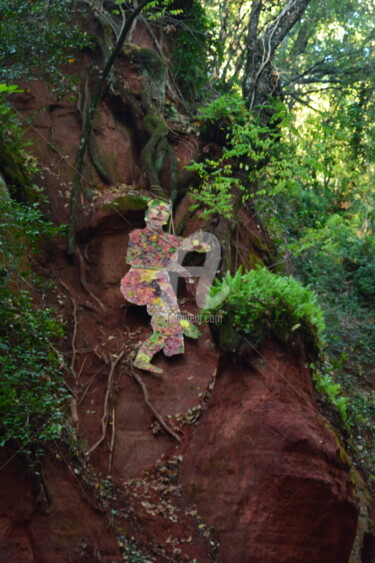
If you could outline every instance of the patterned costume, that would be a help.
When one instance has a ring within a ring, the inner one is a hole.
[[[161,369],[153,366],[150,362],[153,356],[163,348],[166,356],[170,356],[184,352],[184,335],[196,338],[200,335],[197,328],[186,320],[182,319],[176,296],[171,284],[168,271],[176,272],[189,279],[190,275],[188,271],[176,261],[178,250],[194,250],[200,252],[206,252],[210,248],[198,239],[184,238],[166,233],[162,230],[162,225],[167,222],[170,212],[169,205],[164,202],[153,200],[150,205],[146,220],[147,228],[134,230],[130,234],[126,261],[132,267],[121,281],[121,291],[126,300],[138,305],[147,305],[147,310],[151,317],[151,325],[154,331],[151,337],[145,341],[138,352],[134,365],[139,368],[161,374]]]

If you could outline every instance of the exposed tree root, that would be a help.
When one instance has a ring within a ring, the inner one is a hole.
[[[135,373],[133,369],[132,369],[131,373],[128,372],[131,377],[133,377],[138,384],[141,388],[143,393],[144,399],[146,404],[153,414],[154,416],[167,433],[179,442],[181,442],[181,438],[167,425],[163,418],[158,412],[149,400],[147,388],[141,378]]]
[[[113,455],[115,439],[116,426],[115,425],[115,409],[113,406],[112,411],[112,432],[110,446],[110,452],[108,468],[108,473],[110,476],[112,467]]]
[[[105,397],[104,402],[103,413],[101,421],[101,435],[99,439],[89,449],[86,453],[86,456],[89,456],[104,440],[106,435],[108,423],[109,413],[109,402],[111,398],[113,389],[113,379],[116,367],[118,363],[122,358],[124,356],[125,350],[115,356],[113,355],[110,360],[110,372],[108,377],[107,388]]]
[[[78,406],[81,405],[87,394],[91,386],[99,372],[105,367],[105,364],[98,369],[86,383],[83,387],[84,387],[84,391],[78,401]]]
[[[79,421],[78,412],[78,403],[76,398],[74,397],[70,400],[71,414],[72,425],[78,430]]]
[[[73,307],[73,313],[74,325],[72,339],[72,351],[71,370],[74,375],[76,381],[77,383],[77,376],[75,370],[76,357],[77,355],[76,341],[78,329],[77,309],[77,305],[74,299],[70,296],[71,298],[72,303]]]
[[[71,373],[73,374],[75,383],[77,384],[78,377],[75,371],[75,366],[77,354],[76,342],[77,336],[78,328],[77,309],[78,311],[77,305],[75,301],[71,295],[71,293],[67,285],[60,279],[60,283],[67,291],[72,303],[73,309],[73,316],[74,324],[72,338],[71,343],[72,351],[72,355],[70,367]],[[80,374],[82,370],[81,368]]]
[[[79,261],[80,277],[80,281],[82,286],[92,299],[101,307],[103,311],[107,311],[106,307],[98,297],[92,292],[88,286],[86,278],[86,265],[84,261],[84,258],[78,247],[77,247],[76,251]]]
[[[101,94],[106,81],[115,61],[123,46],[126,37],[135,19],[142,10],[149,2],[149,0],[142,0],[129,16],[126,21],[124,20],[116,42],[96,83],[89,108],[84,118],[81,140],[75,163],[76,172],[73,179],[71,191],[71,213],[68,236],[68,254],[72,257],[75,253],[75,241],[79,202],[82,172],[86,151],[93,123],[96,108],[101,98]]]

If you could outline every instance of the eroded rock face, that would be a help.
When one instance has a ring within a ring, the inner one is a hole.
[[[229,365],[222,367],[209,407],[187,449],[181,469],[180,481],[208,525],[214,526],[220,540],[219,561],[226,562],[238,561],[256,563],[272,561],[288,563],[306,561],[313,563],[348,561],[356,529],[357,509],[353,494],[348,465],[342,457],[335,438],[318,413],[314,404],[308,371],[297,359],[271,343],[262,350],[262,356],[240,366]]]
[[[11,459],[7,451],[3,448],[0,452],[1,477],[0,498],[0,561],[6,563],[60,563],[66,561],[102,561],[121,562],[122,559],[114,532],[107,527],[102,514],[89,503],[87,496],[74,477],[73,467],[70,472],[61,459],[44,458],[43,463],[44,479],[53,503],[49,506],[44,492],[40,490],[22,454]]]
[[[127,223],[114,212],[95,219],[91,240],[81,248],[88,265],[85,275],[87,287],[99,299],[104,308],[82,286],[82,269],[68,264],[62,250],[48,266],[49,275],[64,282],[58,286],[59,306],[67,321],[68,345],[74,328],[72,298],[76,305],[77,334],[75,339],[79,434],[89,449],[100,437],[104,399],[113,355],[125,351],[124,359],[116,371],[116,385],[111,404],[115,411],[115,436],[111,465],[109,447],[112,433],[109,426],[106,438],[88,458],[95,472],[104,480],[111,471],[112,483],[123,491],[113,499],[113,508],[119,516],[117,529],[125,529],[154,561],[245,562],[347,562],[356,530],[357,511],[347,465],[334,436],[315,406],[310,375],[299,355],[270,342],[256,355],[237,365],[219,358],[207,326],[198,342],[186,340],[186,355],[170,359],[159,355],[154,361],[165,370],[161,378],[141,373],[150,401],[171,427],[179,424],[180,444],[155,425],[155,420],[129,370],[128,357],[149,332],[148,319],[140,307],[128,307],[120,294],[119,281],[126,271],[125,256],[129,229],[140,221],[139,213],[127,216]],[[1,502],[4,540],[0,552],[8,560],[37,561],[93,560],[96,550],[109,561],[120,561],[115,536],[104,526],[105,515],[95,512],[72,475],[61,462],[47,460],[42,466],[55,503],[50,514],[38,514],[31,494],[25,467],[19,466],[15,475],[4,474]],[[179,481],[170,481],[169,472],[160,485],[154,477],[158,459],[165,463],[183,457]],[[211,537],[203,535],[201,524],[214,527],[221,546],[212,550]],[[203,405],[202,397],[218,373],[212,394]],[[15,512],[12,500],[16,492],[20,501]],[[181,307],[195,313],[191,301]],[[196,418],[193,411],[201,406],[204,413]],[[194,517],[194,503],[202,519]],[[181,414],[186,423],[178,423]],[[181,492],[173,487],[181,484]],[[171,493],[164,492],[171,484]]]

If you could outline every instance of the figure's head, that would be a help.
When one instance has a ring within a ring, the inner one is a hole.
[[[147,224],[153,226],[157,227],[161,227],[167,223],[171,213],[171,209],[170,205],[166,202],[162,200],[151,200],[148,205],[148,209],[146,213],[145,220]]]

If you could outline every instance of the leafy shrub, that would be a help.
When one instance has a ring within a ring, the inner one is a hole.
[[[58,69],[59,65],[73,61],[72,55],[76,49],[84,48],[88,45],[89,39],[87,35],[79,29],[77,18],[72,18],[72,0],[60,0],[56,2],[36,2],[32,0],[0,0],[0,79],[7,81],[30,78],[42,77],[54,82],[60,91],[69,86],[69,77]]]
[[[221,315],[221,322],[217,323],[220,345],[223,349],[236,350],[259,347],[266,337],[273,336],[286,344],[303,343],[308,356],[316,361],[326,343],[324,333],[325,325],[321,308],[316,294],[303,286],[294,278],[272,274],[266,267],[259,267],[243,274],[240,268],[233,277],[229,272],[221,282],[217,282],[212,288],[210,297],[213,298],[226,288],[230,291],[224,302],[214,308],[208,308],[207,312]],[[354,401],[344,395],[344,389],[337,379],[334,367],[322,356],[317,364],[311,364],[313,378],[316,390],[324,396],[327,402],[339,412],[341,419],[348,428],[353,427],[352,414],[356,407]]]
[[[297,164],[295,156],[288,147],[280,144],[281,129],[289,122],[289,117],[283,104],[277,101],[272,104],[273,117],[269,125],[262,124],[259,117],[249,111],[236,92],[221,96],[200,110],[199,116],[203,121],[202,130],[210,129],[214,131],[215,142],[225,144],[219,158],[206,158],[200,162],[193,161],[185,169],[195,172],[201,181],[199,187],[193,187],[191,194],[197,202],[192,209],[204,206],[203,217],[218,213],[232,220],[235,215],[235,206],[251,198],[264,195],[273,196],[286,191],[294,191]]]
[[[54,340],[62,336],[62,325],[55,319],[52,309],[35,307],[30,291],[25,290],[24,276],[29,276],[30,283],[34,281],[28,271],[29,267],[26,261],[27,254],[37,251],[41,237],[56,235],[59,230],[43,219],[42,214],[35,203],[30,207],[12,201],[6,191],[6,187],[2,186],[0,193],[0,208],[2,220],[0,224],[0,371],[1,375],[0,396],[0,446],[14,440],[24,447],[40,446],[44,442],[58,436],[63,420],[63,406],[68,394],[62,384],[62,375],[59,367],[61,362],[58,354],[53,347]]]
[[[200,108],[197,117],[202,123],[202,129],[213,128],[219,128],[223,130],[227,133],[229,132],[234,123],[243,124],[249,117],[249,113],[242,98],[239,93],[235,92],[221,95],[205,106]]]
[[[63,387],[58,357],[52,346],[53,340],[63,334],[60,324],[54,319],[50,309],[37,309],[33,304],[30,294],[26,291],[17,291],[1,284],[0,289],[0,370],[1,374],[0,405],[1,418],[0,425],[0,446],[12,439],[25,446],[31,443],[40,443],[58,436],[63,420],[62,407],[67,395]]]
[[[314,293],[305,288],[296,280],[290,277],[285,277],[272,273],[264,267],[260,267],[242,274],[241,268],[233,276],[228,272],[222,281],[215,284],[211,291],[211,298],[227,287],[229,291],[228,296],[221,305],[209,310],[210,313],[220,313],[222,317],[222,322],[219,329],[220,346],[234,350],[240,345],[241,341],[246,341],[253,347],[259,346],[266,337],[273,335],[286,344],[298,341],[304,341],[307,351],[314,357],[320,349],[324,327],[323,315]]]
[[[332,366],[325,362],[318,369],[313,363],[310,367],[312,368],[313,380],[314,381],[316,390],[324,396],[330,404],[334,406],[339,412],[343,422],[347,423],[348,419],[348,415],[347,411],[349,399],[342,394],[343,390],[340,384],[336,381],[334,379],[332,375]]]
[[[173,25],[177,30],[175,37],[175,43],[173,47],[172,64],[172,72],[181,90],[183,98],[190,103],[203,98],[204,88],[208,82],[209,76],[209,59],[208,55],[210,51],[215,49],[214,41],[212,35],[212,27],[205,11],[198,1],[193,1],[191,5],[186,7],[182,1],[173,4],[177,6],[181,5],[185,11],[182,17],[172,20]]]
[[[41,191],[33,182],[33,178],[38,169],[36,159],[27,151],[29,144],[25,139],[25,126],[21,124],[14,110],[8,101],[8,96],[14,93],[23,92],[16,85],[0,84],[0,116],[1,120],[0,133],[0,170],[10,192],[18,200],[27,201],[35,201],[40,200]]]

